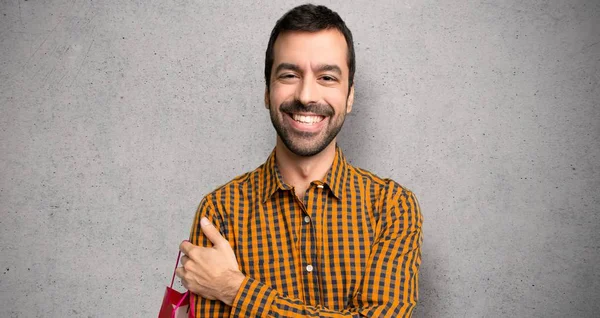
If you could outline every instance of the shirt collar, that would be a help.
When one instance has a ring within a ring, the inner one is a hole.
[[[348,164],[346,160],[340,147],[336,143],[336,153],[332,165],[324,179],[324,183],[328,186],[334,195],[338,200],[342,198],[342,192],[343,188],[346,183],[347,172],[348,168]]]
[[[275,148],[271,153],[264,165],[263,174],[263,189],[262,194],[263,196],[262,201],[263,203],[273,195],[273,193],[280,189],[283,190],[291,189],[283,181],[278,168],[276,164],[275,157]]]
[[[341,148],[336,144],[335,156],[331,167],[322,181],[316,181],[317,183],[326,185],[337,199],[341,199],[343,187],[346,182],[348,164],[342,152]],[[263,181],[262,202],[264,203],[268,199],[278,190],[290,190],[292,187],[288,185],[283,181],[275,160],[275,148],[271,153],[264,165],[263,174]]]

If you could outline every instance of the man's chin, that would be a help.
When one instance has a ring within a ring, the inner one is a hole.
[[[302,157],[311,157],[316,155],[320,153],[323,150],[317,149],[309,149],[303,148],[305,149],[298,148],[294,148],[296,149],[290,149],[291,152],[297,156]]]
[[[323,140],[315,141],[311,141],[303,140],[302,142],[286,141],[284,139],[284,144],[289,151],[298,156],[305,157],[310,157],[318,154],[324,150],[328,146],[323,144]]]

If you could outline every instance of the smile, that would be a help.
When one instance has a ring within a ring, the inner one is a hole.
[[[308,125],[312,125],[316,123],[318,123],[324,120],[325,118],[324,116],[314,115],[306,115],[294,114],[290,114],[294,121],[304,124]]]

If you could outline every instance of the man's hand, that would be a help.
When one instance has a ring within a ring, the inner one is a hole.
[[[181,258],[181,263],[184,267],[179,267],[176,271],[177,276],[181,279],[183,286],[191,292],[203,298],[213,300],[217,299],[230,306],[231,306],[236,295],[245,277],[245,275],[239,271],[239,265],[232,249],[228,241],[221,236],[219,232],[207,218],[201,218],[201,228],[204,235],[213,243],[213,247],[208,248],[196,246],[187,241],[182,242],[180,246],[180,251],[186,255]]]

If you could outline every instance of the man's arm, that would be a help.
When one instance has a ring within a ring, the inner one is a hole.
[[[359,291],[353,298],[348,309],[341,311],[333,311],[320,306],[310,306],[297,299],[288,298],[260,282],[247,276],[232,304],[232,315],[236,317],[281,317],[304,316],[333,317],[410,317],[418,300],[418,272],[421,259],[421,248],[422,238],[421,234],[422,218],[417,200],[413,193],[396,185],[382,202],[380,220],[377,224],[377,238],[372,247]]]
[[[290,298],[280,294],[274,289],[250,277],[244,279],[230,307],[221,302],[198,297],[197,313],[203,317],[214,317],[229,311],[233,317],[309,316],[332,317],[410,317],[418,299],[418,271],[421,259],[421,231],[422,219],[418,203],[413,193],[396,185],[386,192],[379,207],[380,214],[379,222],[375,223],[377,236],[371,250],[362,282],[349,307],[342,311],[333,311],[321,306],[310,306],[297,299]],[[191,240],[193,244],[201,246],[212,246],[211,242],[203,235],[200,235],[201,227],[198,220],[206,215],[219,229],[223,221],[208,201],[204,200],[199,208],[192,231]]]
[[[193,245],[208,248],[213,247],[213,244],[207,236],[203,235],[201,221],[203,217],[207,218],[221,234],[224,234],[222,229],[226,229],[226,226],[220,214],[216,213],[215,209],[209,197],[208,196],[203,199],[198,207],[190,233],[190,237],[189,240]],[[227,316],[231,309],[231,307],[218,300],[199,297],[192,293],[191,301],[196,301],[196,317],[222,317]]]

